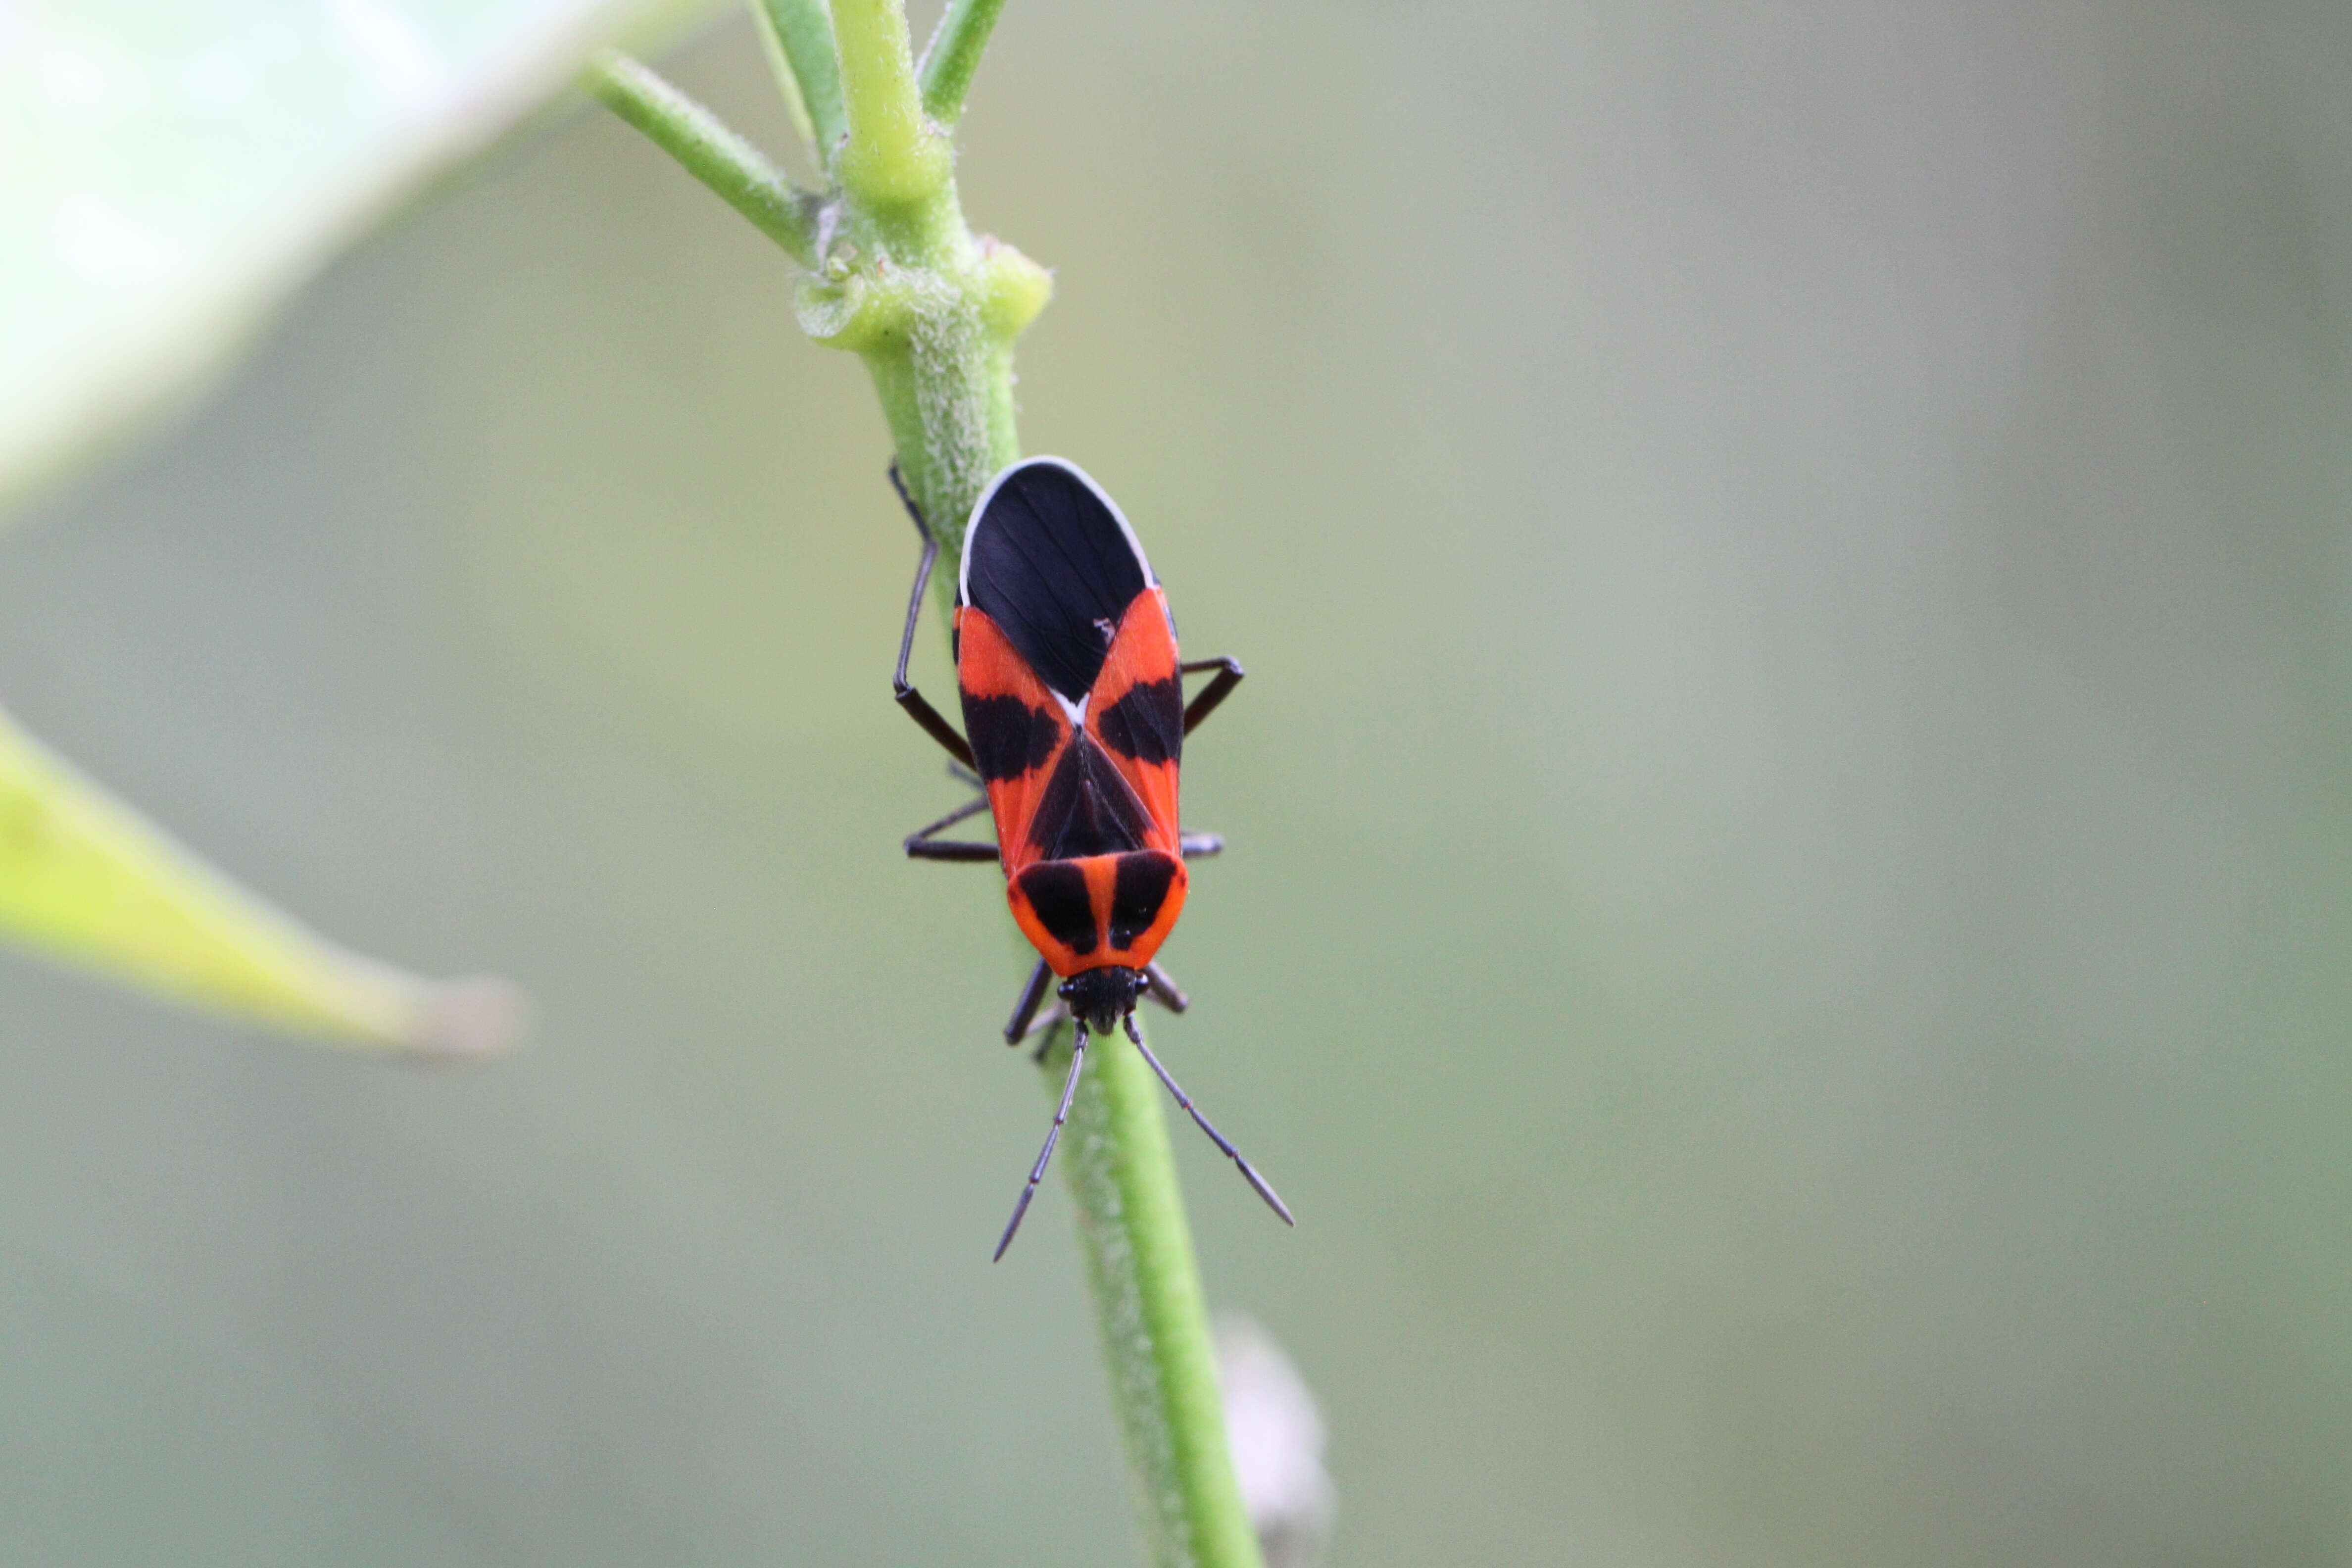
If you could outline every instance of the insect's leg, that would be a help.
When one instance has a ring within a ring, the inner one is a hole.
[[[968,743],[908,680],[908,670],[924,595],[940,545],[904,484],[897,462],[892,462],[888,477],[922,538],[922,550],[909,599],[908,613],[893,682],[895,699],[903,710],[957,761],[967,767],[974,766],[974,757]]]
[[[1221,835],[1204,832],[1182,832],[1179,836],[1180,853],[1183,859],[1211,857],[1220,854],[1225,846]]]
[[[1190,1000],[1187,994],[1159,964],[1153,963],[1145,964],[1143,972],[1147,981],[1148,994],[1172,1013],[1181,1015],[1189,1008]]]
[[[1181,666],[1181,673],[1189,674],[1213,669],[1220,672],[1186,707],[1183,721],[1183,731],[1188,736],[1229,695],[1244,678],[1244,672],[1240,663],[1229,657],[1186,663]]]
[[[1149,1048],[1129,1013],[1124,1020],[1128,1036],[1179,1104],[1239,1170],[1252,1187],[1286,1224],[1295,1226],[1295,1219],[1281,1199],[1230,1142],[1203,1116]]]
[[[987,808],[988,799],[983,794],[904,839],[905,851],[909,858],[950,862],[994,862],[1000,858],[996,844],[937,839],[932,836]]]
[[[1037,963],[1018,1000],[1010,1020],[1003,1032],[1007,1046],[1017,1045],[1030,1035],[1036,1014],[1046,994],[1053,974],[1049,966],[1042,957]]]
[[[1070,1003],[1057,1002],[1037,1015],[1037,1023],[1033,1023],[1025,1038],[1037,1040],[1037,1048],[1030,1052],[1030,1060],[1044,1068],[1047,1051],[1054,1047],[1054,1031],[1070,1022]]]
[[[1075,1027],[1072,1061],[1060,1103],[1042,1150],[992,1260],[1000,1260],[1012,1242],[1046,1169],[1071,1106],[1082,1069],[1087,1045],[1087,1034],[1083,1022]]]
[[[1022,1044],[1032,1038],[1037,1039],[1036,1048],[1031,1055],[1032,1061],[1042,1067],[1053,1045],[1053,1032],[1063,1024],[1070,1022],[1072,1016],[1066,1004],[1058,1000],[1037,1016],[1021,1040],[1007,1044]]]
[[[1057,1000],[1052,1006],[1042,1012],[1031,1025],[1021,1041],[1008,1042],[1008,1044],[1021,1044],[1031,1038],[1037,1039],[1037,1048],[1032,1055],[1032,1060],[1042,1066],[1051,1047],[1053,1031],[1063,1024],[1070,1021],[1071,1016],[1067,1005]]]

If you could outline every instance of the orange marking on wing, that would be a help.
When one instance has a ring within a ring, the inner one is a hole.
[[[1033,706],[1054,710],[1055,704],[1047,688],[990,616],[975,607],[962,606],[955,612],[958,651],[957,674],[960,686],[978,697],[1017,696]]]
[[[1123,616],[1102,669],[1089,693],[1087,729],[1141,799],[1150,822],[1144,847],[1176,854],[1180,847],[1179,769],[1177,763],[1148,763],[1125,756],[1101,740],[1100,719],[1137,683],[1178,678],[1179,656],[1163,590],[1152,586],[1139,594]]]
[[[1014,778],[987,781],[986,787],[998,836],[1001,861],[1009,879],[1042,857],[1029,840],[1029,829],[1054,769],[1070,739],[1059,703],[992,618],[976,608],[967,605],[957,610],[958,684],[976,697],[1015,697],[1032,709],[1049,713],[1062,731],[1062,739],[1042,764]]]
[[[1091,690],[1090,712],[1111,706],[1136,683],[1172,678],[1179,674],[1178,648],[1168,614],[1164,591],[1153,586],[1139,593],[1122,616],[1113,642]]]

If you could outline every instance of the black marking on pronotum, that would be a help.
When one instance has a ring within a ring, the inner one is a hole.
[[[1157,919],[1177,870],[1176,859],[1161,852],[1149,851],[1121,855],[1116,864],[1108,936],[1112,949],[1128,950]]]
[[[1145,808],[1110,759],[1085,733],[1075,735],[1055,768],[1033,816],[1029,841],[1050,861],[1141,849],[1150,825]]]
[[[1180,760],[1183,728],[1183,704],[1180,678],[1172,674],[1162,680],[1139,682],[1098,717],[1097,727],[1104,742],[1114,751],[1149,765]]]
[[[1062,734],[1062,723],[1055,714],[1030,706],[1013,694],[979,698],[966,693],[962,700],[967,735],[978,772],[985,781],[1002,781],[1018,777],[1043,763],[1050,757]]]
[[[1077,865],[1048,860],[1028,868],[1019,875],[1019,886],[1048,933],[1082,957],[1093,952],[1097,940],[1095,921],[1085,874]]]
[[[961,599],[989,616],[1043,681],[1075,702],[1085,697],[1099,673],[1113,634],[1136,596],[1155,581],[1133,532],[1108,497],[1076,467],[1058,458],[1036,458],[1013,466],[997,477],[977,503],[966,537],[959,586]]]

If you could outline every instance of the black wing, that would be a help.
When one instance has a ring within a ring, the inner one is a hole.
[[[966,537],[961,586],[965,601],[990,616],[1044,682],[1075,702],[1095,683],[1120,618],[1151,580],[1142,552],[1111,502],[1080,470],[1058,458],[1038,457],[1005,469],[983,497]]]

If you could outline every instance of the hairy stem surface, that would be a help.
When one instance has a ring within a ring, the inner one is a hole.
[[[824,0],[751,0],[768,47],[782,57],[789,76],[780,76],[779,84],[798,121],[804,121],[811,153],[819,169],[831,172],[846,124],[832,16]]]
[[[918,67],[925,110],[938,123],[951,130],[960,120],[969,85],[1001,11],[1004,0],[950,0]]]
[[[815,245],[814,196],[796,189],[761,153],[719,121],[715,115],[641,63],[609,51],[591,62],[584,79],[591,90],[619,117],[647,137],[805,267],[814,264]]]
[[[1150,1559],[1158,1568],[1260,1568],[1260,1552],[1231,1464],[1203,1295],[1172,1159],[1159,1082],[1130,1043],[1117,1037],[1094,1042],[1063,1142],[1064,1175],[1079,1210],[1080,1234],[1118,1418]],[[1069,1054],[1065,1047],[1047,1063],[1045,1079],[1056,1090]]]

